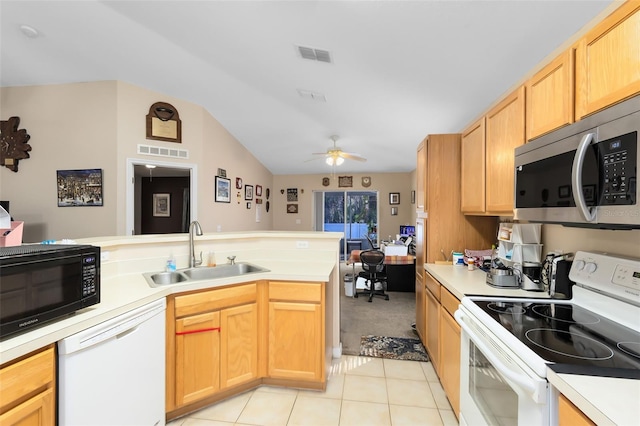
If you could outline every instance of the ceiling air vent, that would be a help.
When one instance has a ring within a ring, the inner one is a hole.
[[[299,52],[302,58],[306,59],[319,61],[329,63],[331,63],[331,56],[329,51],[325,50],[302,46],[297,46]]]
[[[188,150],[182,149],[177,149],[160,147],[148,145],[138,144],[137,149],[138,154],[166,157],[184,159],[189,159],[189,154]]]

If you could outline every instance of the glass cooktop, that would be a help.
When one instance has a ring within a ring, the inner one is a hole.
[[[479,301],[475,300],[476,304],[491,317],[538,355],[549,363],[557,364],[556,370],[572,370],[572,366],[592,368],[621,369],[622,376],[640,378],[640,333],[573,304],[560,303]],[[621,374],[611,372],[614,377]]]

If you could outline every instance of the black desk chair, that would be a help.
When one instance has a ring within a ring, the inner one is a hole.
[[[370,238],[368,234],[365,234],[366,238],[368,241],[372,250],[378,250],[379,248],[380,247],[376,246],[372,239]]]
[[[389,300],[389,296],[384,291],[384,286],[386,283],[387,278],[384,269],[384,264],[385,254],[379,250],[366,250],[359,253],[362,264],[363,271],[358,274],[358,277],[363,277],[368,285],[369,288],[360,292],[356,291],[353,298],[357,298],[359,294],[368,295],[368,302],[372,302],[373,296],[379,296],[384,297],[385,300]],[[380,282],[382,286],[382,290],[375,290],[375,284]]]

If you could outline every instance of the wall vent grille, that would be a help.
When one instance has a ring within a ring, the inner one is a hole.
[[[302,58],[312,60],[329,63],[333,62],[332,61],[330,52],[326,50],[302,46],[297,46],[299,53]]]
[[[179,149],[169,148],[154,146],[150,145],[138,144],[137,149],[138,154],[165,157],[183,159],[189,159],[189,151],[184,149]]]

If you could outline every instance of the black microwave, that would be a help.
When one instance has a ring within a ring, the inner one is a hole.
[[[100,302],[100,248],[88,245],[34,245],[7,247],[0,247],[0,339],[4,339],[74,313],[78,310]]]

